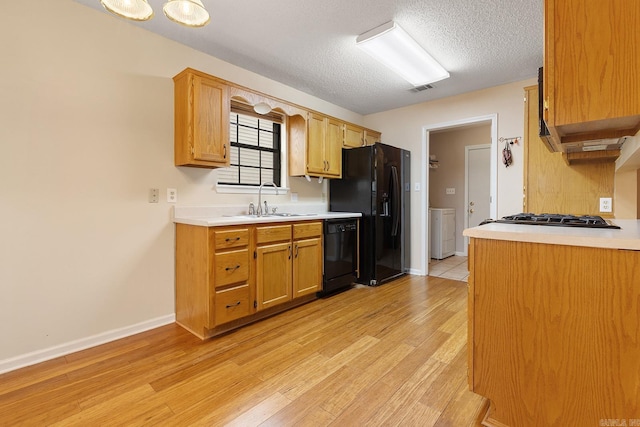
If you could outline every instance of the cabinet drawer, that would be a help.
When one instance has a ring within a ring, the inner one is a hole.
[[[214,235],[215,249],[220,250],[230,248],[247,246],[249,241],[249,230],[246,228],[238,228],[240,229],[218,230],[214,231]]]
[[[215,321],[216,325],[222,324],[234,320],[247,316],[251,313],[249,301],[249,285],[243,285],[237,287],[216,292],[215,307]]]
[[[307,222],[303,223],[293,224],[293,239],[299,239],[304,238],[321,236],[323,232],[323,226],[322,222]]]
[[[214,257],[214,273],[215,287],[219,287],[235,283],[247,282],[249,274],[249,251],[246,249],[222,253],[216,253]]]
[[[278,226],[256,227],[256,243],[259,244],[274,242],[291,240],[291,225],[282,225]]]

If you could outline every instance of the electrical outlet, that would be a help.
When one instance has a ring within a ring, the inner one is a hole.
[[[455,195],[455,188],[446,188],[446,194],[449,195]]]
[[[159,201],[159,189],[155,188],[151,188],[149,191],[148,200],[149,203],[158,203]]]
[[[600,198],[600,212],[612,212],[612,198]]]
[[[414,191],[419,192],[421,188],[421,186],[420,182],[416,182],[415,184],[414,182]]]
[[[298,193],[296,193],[292,192],[290,196],[291,200],[291,202],[297,202],[298,200]]]
[[[176,203],[177,201],[177,189],[173,188],[167,188],[167,202],[170,203]]]

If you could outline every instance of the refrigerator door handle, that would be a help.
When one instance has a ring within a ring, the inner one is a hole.
[[[400,184],[397,166],[391,165],[391,176],[390,191],[392,198],[392,219],[393,223],[391,233],[392,237],[396,237],[398,234],[400,223]]]

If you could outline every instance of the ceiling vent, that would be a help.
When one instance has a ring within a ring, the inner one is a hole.
[[[417,86],[411,89],[411,91],[415,92],[419,92],[434,88],[434,86],[430,84],[425,84],[423,85]]]

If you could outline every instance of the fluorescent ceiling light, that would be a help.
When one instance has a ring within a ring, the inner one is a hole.
[[[447,78],[451,75],[395,22],[391,21],[356,37],[356,44],[376,59],[401,76],[415,87],[439,81]]]

